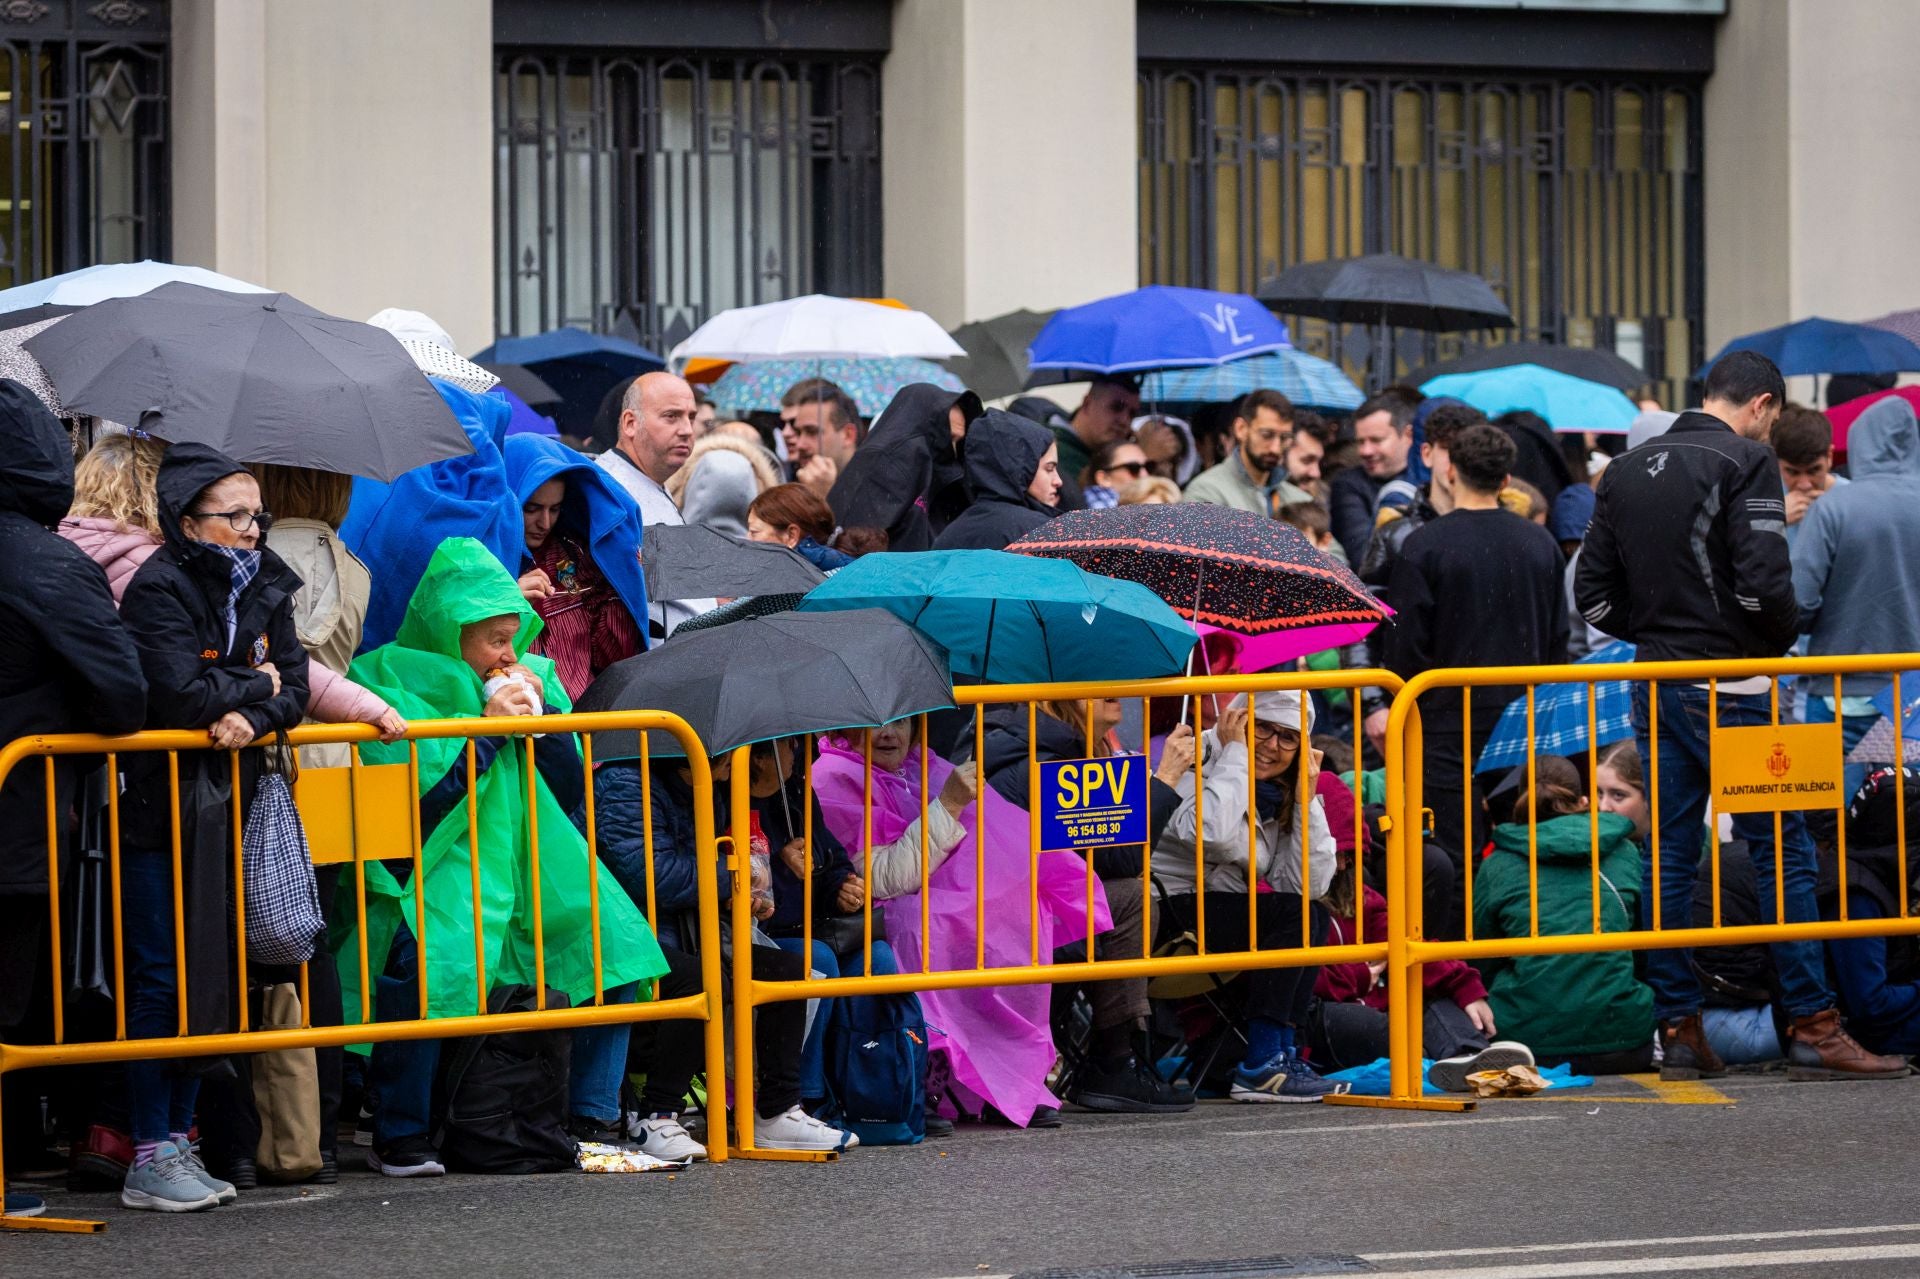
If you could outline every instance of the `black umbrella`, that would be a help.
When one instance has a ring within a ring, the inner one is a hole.
[[[654,525],[645,530],[641,552],[650,598],[665,600],[752,596],[805,593],[825,580],[825,575],[802,556],[783,545],[744,541],[701,525]]]
[[[1029,385],[1028,348],[1054,312],[1022,309],[984,320],[972,322],[952,331],[950,336],[966,350],[966,356],[946,359],[943,364],[983,399],[993,399],[1016,394]],[[1050,371],[1037,380],[1042,383],[1061,382],[1064,378]]]
[[[73,305],[45,303],[0,314],[0,330],[20,327],[46,319],[68,315],[83,308]]]
[[[911,715],[953,706],[947,652],[926,636],[882,609],[819,613],[788,613],[750,620],[676,639],[609,666],[575,704],[579,712],[646,709],[672,712],[687,721],[711,754],[718,755],[743,745],[792,735],[880,725]],[[635,758],[641,753],[637,732],[615,731],[595,734],[595,759]],[[648,735],[649,754],[676,756],[684,753],[674,738],[656,731]]]
[[[540,410],[559,404],[562,400],[560,393],[544,379],[523,365],[501,363],[480,365],[500,379],[502,385],[532,408]]]
[[[1513,315],[1485,280],[1476,275],[1390,254],[1378,254],[1355,258],[1299,263],[1259,288],[1255,295],[1275,311],[1341,322],[1400,327],[1436,332],[1513,326]]]
[[[67,410],[135,426],[167,441],[205,443],[240,461],[298,466],[390,481],[416,466],[474,451],[464,429],[394,336],[383,329],[325,314],[285,294],[236,294],[176,281],[135,297],[109,299],[85,308],[29,339],[24,348],[45,368]]]
[[[1652,380],[1645,371],[1612,351],[1597,348],[1575,347],[1528,341],[1509,343],[1472,350],[1452,359],[1414,370],[1405,376],[1409,384],[1419,386],[1436,377],[1455,373],[1483,371],[1523,364],[1533,364],[1575,377],[1628,391],[1645,386]]]

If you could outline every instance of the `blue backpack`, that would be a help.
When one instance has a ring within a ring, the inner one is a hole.
[[[913,994],[843,997],[831,1000],[826,1045],[827,1084],[834,1103],[834,1118],[855,1133],[864,1145],[909,1145],[921,1143],[925,1133],[925,1084],[928,1066],[927,1032],[919,999]]]

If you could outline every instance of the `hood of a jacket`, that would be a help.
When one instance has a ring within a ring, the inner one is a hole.
[[[999,410],[987,410],[969,428],[965,462],[966,474],[978,497],[1031,507],[1051,515],[1056,511],[1032,499],[1028,491],[1043,456],[1054,443],[1053,433],[1036,422]]]
[[[511,613],[521,619],[513,650],[522,658],[543,625],[521,593],[515,580],[484,545],[473,538],[455,537],[444,540],[434,553],[409,603],[395,640],[398,645],[463,661],[459,644],[462,626]]]
[[[1260,722],[1273,724],[1299,732],[1303,739],[1310,738],[1314,722],[1314,712],[1310,699],[1303,701],[1301,693],[1296,690],[1281,689],[1261,691],[1254,694],[1254,719]],[[1245,706],[1247,695],[1243,693],[1235,696],[1228,705],[1229,709]],[[1304,728],[1302,724],[1303,705],[1305,719]]]
[[[1575,813],[1538,821],[1535,842],[1541,861],[1573,862],[1590,860],[1592,852],[1592,826],[1588,813]],[[1601,812],[1598,819],[1599,840],[1602,856],[1609,856],[1633,836],[1633,822],[1617,813]],[[1492,841],[1497,851],[1527,857],[1529,852],[1528,826],[1524,823],[1504,823],[1493,828]]]
[[[889,441],[908,434],[925,440],[936,469],[956,465],[958,458],[952,440],[949,415],[955,405],[959,405],[970,427],[985,411],[979,396],[970,390],[950,391],[930,383],[911,383],[901,388],[874,423],[873,434],[886,428]]]
[[[740,538],[746,538],[748,509],[760,491],[752,464],[745,456],[729,451],[715,450],[698,459],[696,468],[690,476],[681,499],[682,518],[686,524],[703,526]]]
[[[246,468],[210,446],[193,442],[172,444],[164,454],[157,473],[156,489],[163,539],[176,555],[197,554],[198,546],[181,531],[180,522],[202,491],[229,475],[245,472]],[[264,550],[268,542],[263,533],[256,545]]]
[[[1847,449],[1850,477],[1857,480],[1873,476],[1920,476],[1920,422],[1912,405],[1900,396],[1890,396],[1871,405],[1855,420],[1848,434]]]
[[[0,378],[0,510],[19,512],[47,529],[56,526],[72,504],[74,467],[71,441],[65,429],[40,400],[18,382]]]

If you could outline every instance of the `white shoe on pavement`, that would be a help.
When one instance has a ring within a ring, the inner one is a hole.
[[[667,1162],[703,1161],[707,1159],[707,1149],[689,1134],[674,1114],[641,1115],[636,1112],[626,1112],[626,1132],[643,1153]]]
[[[769,1118],[756,1118],[755,1141],[758,1146],[776,1150],[841,1151],[854,1148],[860,1144],[857,1136],[849,1131],[835,1127],[809,1115],[796,1104],[779,1115]]]

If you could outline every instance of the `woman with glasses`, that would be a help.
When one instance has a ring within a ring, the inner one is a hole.
[[[1334,874],[1337,851],[1315,788],[1321,753],[1310,748],[1313,708],[1296,690],[1273,690],[1254,694],[1251,723],[1246,694],[1236,696],[1201,739],[1200,789],[1189,774],[1177,783],[1183,800],[1152,852],[1152,874],[1168,894],[1162,907],[1161,935],[1191,932],[1213,953],[1299,947],[1325,934],[1326,917],[1318,902],[1326,894]],[[1231,1096],[1241,1102],[1308,1103],[1346,1089],[1322,1079],[1300,1054],[1317,967],[1290,967],[1246,972],[1246,1056],[1233,1073]],[[1298,801],[1310,796],[1304,820]],[[1303,867],[1303,824],[1308,841]]]
[[[1131,439],[1106,443],[1095,452],[1079,478],[1086,507],[1094,510],[1111,508],[1119,504],[1119,492],[1149,473],[1150,465],[1147,455],[1140,445]]]
[[[221,753],[195,752],[124,754],[125,788],[120,808],[128,1035],[137,1039],[233,1030],[229,968],[234,953],[231,812],[248,810],[263,763],[257,751],[239,755],[238,798],[227,750],[243,749],[262,736],[295,727],[306,713],[309,689],[308,660],[295,624],[293,598],[300,579],[265,545],[270,517],[253,474],[209,446],[183,442],[167,449],[155,483],[164,542],[136,571],[122,599],[121,616],[138,649],[149,690],[147,728],[205,731]],[[124,1207],[165,1212],[193,1211],[233,1200],[235,1187],[210,1176],[189,1143],[199,1075],[174,1063],[141,1060],[127,1067],[135,1158],[121,1195]],[[174,854],[176,795],[184,968],[176,970]]]

